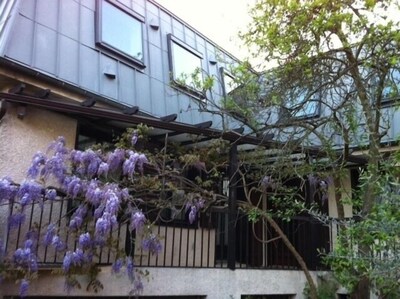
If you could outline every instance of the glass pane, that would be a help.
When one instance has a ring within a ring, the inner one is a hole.
[[[237,84],[231,76],[225,73],[224,74],[224,82],[226,94],[228,94],[232,91],[237,88]]]
[[[382,92],[382,96],[384,100],[390,100],[394,98],[398,97],[400,85],[400,74],[399,70],[395,69],[397,70],[392,70],[390,74],[386,85],[383,89]]]
[[[292,94],[293,98],[291,100],[287,102],[286,106],[291,112],[292,110],[292,116],[297,117],[306,117],[313,116],[317,115],[318,109],[318,101],[312,99],[308,99],[306,91],[299,91]]]
[[[104,1],[102,8],[102,26],[101,30],[102,42],[103,42],[122,52],[139,60],[143,60],[142,33],[141,22],[133,17],[114,6]]]
[[[174,80],[185,85],[190,87],[194,89],[199,89],[198,83],[202,81],[203,77],[202,78],[201,63],[201,58],[200,58],[187,50],[174,42],[172,42],[173,60],[173,76]]]

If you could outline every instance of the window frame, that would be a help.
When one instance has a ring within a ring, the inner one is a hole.
[[[173,84],[173,86],[178,88],[189,93],[189,94],[204,99],[204,94],[202,90],[198,90],[193,86],[187,84],[183,84],[175,75],[175,56],[173,48],[173,44],[181,48],[199,59],[200,63],[200,71],[201,79],[204,79],[203,74],[203,67],[202,62],[203,58],[203,54],[197,50],[186,44],[182,41],[170,33],[168,35],[167,33],[168,54],[169,65],[170,79]]]
[[[387,75],[393,78],[390,80],[392,84],[390,85],[385,85],[382,90],[381,95],[381,106],[385,107],[394,105],[399,98],[400,100],[400,69],[395,68],[397,69],[391,69],[389,74]],[[398,89],[397,90],[397,94],[393,95],[391,95],[392,89],[394,88]],[[394,81],[398,81],[399,84],[395,87],[394,86],[396,82]],[[390,90],[386,93],[385,90]]]
[[[221,67],[220,70],[221,75],[222,79],[222,83],[223,93],[224,96],[228,96],[232,94],[232,92],[238,88],[240,88],[240,85],[236,83],[235,82],[235,76],[224,67]],[[230,82],[227,82],[226,78],[229,78],[232,83],[237,86],[227,88],[229,83]]]
[[[141,68],[145,68],[144,45],[144,28],[145,18],[141,15],[119,2],[115,0],[96,0],[95,26],[95,41],[96,45],[107,52],[125,60],[133,63]],[[140,39],[142,55],[142,59],[139,59],[120,49],[116,45],[112,45],[106,41],[103,40],[103,34],[102,30],[104,19],[103,21],[103,17],[104,3],[107,3],[113,6],[120,11],[120,13],[127,15],[140,24]]]
[[[310,96],[307,88],[301,88],[298,92],[294,92],[299,96],[294,100],[289,98],[285,101],[281,110],[281,117],[287,113],[288,113],[290,118],[294,119],[303,120],[309,119],[316,118],[320,117],[321,111],[321,103],[319,99],[314,95]],[[307,105],[316,105],[313,109],[314,112],[308,113],[307,112],[308,109],[306,109]],[[301,96],[303,99],[299,100]]]

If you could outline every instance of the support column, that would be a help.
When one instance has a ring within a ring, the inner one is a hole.
[[[229,269],[234,270],[236,262],[236,231],[237,209],[237,182],[239,177],[237,172],[238,168],[238,158],[237,147],[236,145],[232,145],[229,152],[229,188],[228,211],[228,254],[227,261]]]

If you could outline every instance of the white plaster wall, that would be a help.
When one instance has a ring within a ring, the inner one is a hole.
[[[306,281],[305,277],[301,271],[279,270],[251,270],[207,269],[173,268],[148,268],[151,278],[148,282],[144,280],[144,296],[179,295],[206,295],[208,299],[240,299],[241,295],[248,294],[284,294],[293,295],[293,299],[304,299],[302,294]],[[110,267],[104,267],[99,276],[100,280],[104,283],[104,289],[100,293],[86,292],[86,285],[87,281],[82,280],[82,289],[71,291],[70,296],[92,296],[96,297],[107,296],[127,296],[130,290],[130,283],[125,276],[119,278],[111,274]],[[40,279],[32,283],[28,295],[65,296],[64,285],[64,277],[53,274],[49,271],[45,271],[40,274]],[[18,285],[12,282],[2,285],[2,295],[18,295]]]

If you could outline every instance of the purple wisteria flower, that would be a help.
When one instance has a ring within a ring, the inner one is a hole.
[[[126,272],[130,281],[134,282],[134,263],[131,256],[127,256],[126,259]]]
[[[146,221],[146,217],[145,216],[141,210],[135,210],[137,211],[133,211],[131,214],[130,226],[129,227],[131,231],[135,230],[137,231],[141,231],[141,230],[144,225]]]
[[[23,248],[19,248],[14,252],[13,257],[13,262],[16,267],[20,267],[30,272],[36,272],[38,269],[37,258],[35,253],[34,252],[34,241],[30,239],[26,239],[25,243]]]
[[[186,203],[186,211],[189,210],[190,210],[188,217],[189,219],[190,224],[194,223],[200,210],[203,208],[204,208],[205,202],[205,200],[201,198],[197,198],[193,200]]]
[[[192,206],[189,213],[188,217],[189,219],[189,223],[192,224],[193,224],[196,219],[198,211],[197,212],[197,208],[196,206]]]
[[[73,176],[65,179],[64,184],[65,189],[66,193],[74,199],[75,198],[76,198],[83,189],[83,184],[82,180],[78,177],[77,176]]]
[[[101,162],[98,168],[97,174],[100,178],[100,176],[104,176],[106,179],[108,174],[109,169],[109,165],[105,162]]]
[[[23,207],[30,204],[40,200],[42,197],[42,190],[43,190],[41,185],[32,180],[27,180],[23,181],[17,193],[17,198],[18,198],[21,205]]]
[[[138,140],[138,132],[135,130],[132,135],[131,142],[132,146],[135,146]]]
[[[57,181],[58,183],[62,184],[65,178],[67,171],[67,169],[65,159],[66,158],[64,154],[60,153],[55,153],[54,155],[47,160],[41,172],[41,175],[45,178],[54,177]]]
[[[37,152],[33,157],[32,161],[27,173],[27,176],[31,178],[35,178],[41,173],[41,169],[45,164],[47,160],[46,156],[42,153],[41,152]]]
[[[56,251],[61,251],[65,249],[66,247],[65,243],[64,243],[58,235],[54,235],[52,239],[51,245],[54,247]]]
[[[155,234],[150,234],[150,235],[143,239],[142,242],[142,248],[147,251],[148,251],[152,254],[157,254],[161,252],[162,250],[162,246],[160,241]]]
[[[55,237],[56,231],[56,226],[54,224],[50,224],[47,228],[46,233],[45,233],[43,242],[45,246],[49,246],[52,242],[54,235]]]
[[[113,152],[108,155],[107,163],[109,166],[109,171],[114,172],[118,170],[121,166],[125,158],[125,151],[122,149],[115,149]]]
[[[70,270],[71,266],[75,267],[79,267],[83,265],[86,261],[86,259],[83,251],[79,248],[77,248],[74,252],[68,251],[64,257],[62,268],[65,273],[66,273]]]
[[[7,201],[12,201],[15,196],[16,195],[18,190],[17,186],[15,186],[10,178],[6,177],[0,179],[0,203]]]
[[[20,286],[19,294],[21,298],[23,298],[27,295],[29,287],[29,281],[26,279],[22,279]]]
[[[48,147],[47,152],[51,152],[52,151],[55,153],[66,154],[68,153],[68,149],[65,147],[66,143],[65,139],[63,136],[59,136],[55,141],[51,142],[49,146]]]
[[[98,207],[102,200],[104,195],[104,191],[101,189],[100,184],[98,180],[92,179],[87,187],[87,188],[85,196],[88,201],[95,207]]]
[[[102,216],[96,221],[95,230],[96,240],[101,241],[103,241],[108,234],[110,233],[111,229],[115,227],[118,224],[116,216],[111,214],[107,212],[104,212]]]
[[[129,154],[129,158],[123,163],[123,168],[122,166],[123,171],[123,175],[127,175],[131,177],[132,177],[134,172],[135,172],[136,165],[138,161],[139,157],[139,154],[135,152],[131,151],[129,151],[128,154]]]
[[[94,152],[94,151],[89,149],[82,153],[82,158],[80,170],[83,172],[81,174],[85,174],[90,178],[97,174],[101,162],[102,162],[98,152]]]
[[[87,213],[87,206],[85,205],[80,205],[72,216],[70,221],[69,226],[72,229],[78,229],[82,226],[83,222],[83,220],[85,217]]]
[[[114,263],[112,265],[112,273],[118,274],[118,272],[119,274],[123,265],[123,260],[121,258],[117,258],[119,259],[116,259]]]
[[[117,190],[113,189],[108,189],[104,195],[104,196],[106,199],[105,212],[109,213],[113,215],[114,215],[118,212],[120,204],[119,195]]]
[[[91,240],[90,234],[87,232],[82,234],[79,237],[79,246],[83,248],[84,249],[90,248],[92,243]]]
[[[57,195],[57,191],[55,189],[51,188],[50,189],[46,189],[45,194],[45,199],[47,199],[51,201],[54,201],[56,199]]]

